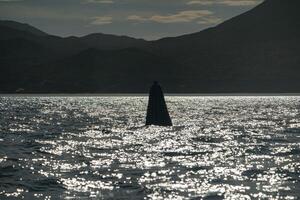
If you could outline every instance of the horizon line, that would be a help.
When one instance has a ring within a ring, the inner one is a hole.
[[[17,97],[48,97],[46,96],[53,97],[98,97],[96,96],[103,97],[142,97],[150,95],[147,93],[0,93],[0,97],[12,97],[16,96]],[[237,96],[235,97],[242,96],[247,97],[247,96],[251,97],[255,97],[255,96],[259,97],[270,96],[278,97],[282,96],[293,96],[297,97],[300,96],[300,92],[298,93],[287,93],[281,92],[283,93],[164,93],[164,96],[174,97],[178,96],[179,97],[190,97],[188,96],[194,97],[198,97],[196,96],[203,97],[232,97]]]

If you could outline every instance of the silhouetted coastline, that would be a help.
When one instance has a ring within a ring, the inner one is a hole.
[[[166,93],[300,93],[300,71],[299,64],[300,40],[299,11],[300,1],[294,0],[266,0],[255,8],[247,12],[226,21],[215,27],[198,32],[177,37],[165,38],[154,41],[148,41],[127,37],[123,37],[98,33],[82,37],[61,37],[49,35],[31,26],[14,22],[0,21],[0,93],[141,93],[147,92],[146,85],[155,80],[159,80],[167,89]]]

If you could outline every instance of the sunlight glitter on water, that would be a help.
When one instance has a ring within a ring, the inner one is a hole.
[[[300,118],[299,111],[300,97],[166,97],[167,102],[174,127],[144,127],[147,104],[147,97],[0,97],[0,110],[3,116],[0,120],[0,199],[12,197],[38,199],[70,199],[83,198],[106,199],[194,199],[254,199],[295,199],[300,198],[300,130]]]

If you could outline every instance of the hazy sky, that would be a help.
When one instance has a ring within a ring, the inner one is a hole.
[[[154,39],[170,36],[175,36],[199,31],[209,27],[214,26],[223,21],[250,9],[262,2],[262,0],[0,0],[0,18],[18,21],[28,23],[48,33],[63,36],[68,36],[73,35],[80,36],[94,32],[98,32],[132,36],[137,38]]]

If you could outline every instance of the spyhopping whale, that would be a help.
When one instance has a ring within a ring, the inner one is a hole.
[[[172,122],[168,112],[168,110],[165,102],[164,95],[161,88],[159,84],[155,81],[150,90],[149,96],[149,100],[148,104],[146,121],[146,125],[150,125],[167,126],[172,126]]]

